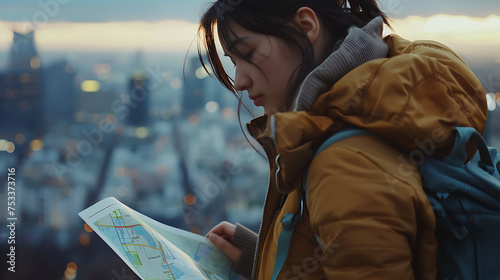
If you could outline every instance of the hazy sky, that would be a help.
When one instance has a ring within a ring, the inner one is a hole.
[[[212,1],[202,0],[145,0],[141,1],[135,0],[0,0],[0,21],[30,21],[42,19],[42,12],[46,13],[52,21],[89,22],[124,21],[141,21],[176,20],[185,20],[197,23],[203,6]],[[474,1],[454,0],[383,0],[379,2],[384,10],[395,18],[404,18],[411,15],[418,15],[426,17],[438,14],[463,15],[478,17],[485,17],[492,14],[500,15],[500,0],[478,0]]]
[[[9,49],[12,41],[12,29],[22,32],[34,27],[36,31],[36,42],[40,51],[55,50],[59,51],[74,50],[88,50],[127,51],[140,49],[150,52],[185,52],[196,37],[197,23],[203,10],[210,1],[203,0],[29,0],[0,0],[0,51]],[[438,40],[450,46],[466,56],[481,56],[486,60],[500,62],[500,55],[497,50],[500,49],[500,0],[455,1],[451,0],[379,0],[382,9],[393,19],[397,33],[411,40],[424,39]]]

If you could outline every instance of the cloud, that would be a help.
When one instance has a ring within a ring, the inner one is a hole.
[[[65,22],[49,23],[38,29],[35,34],[35,38],[37,47],[40,51],[68,51],[72,50],[79,51],[127,51],[141,49],[146,51],[165,52],[184,52],[188,50],[189,46],[195,37],[198,26],[196,24],[185,21],[175,20],[166,20],[154,22],[115,22],[93,23],[71,23]],[[5,33],[12,33],[9,27],[16,26],[23,26],[24,24],[19,22],[13,23],[0,22],[0,34]],[[0,40],[0,49],[5,49],[9,48],[12,41],[12,36],[6,37],[1,35]]]
[[[148,0],[148,5],[134,0],[119,0],[121,4],[117,4],[117,0],[100,1],[96,0],[1,0],[0,15],[10,12],[30,10],[35,21],[0,21],[0,49],[6,50],[10,48],[13,29],[26,30],[30,24],[36,26],[36,42],[39,50],[104,50],[108,51],[142,49],[146,51],[165,52],[186,52],[196,35],[197,18],[205,0]],[[500,16],[496,15],[474,17],[461,15],[434,14],[442,10],[483,14],[494,13],[500,14],[496,9],[500,6],[500,1],[483,0],[479,2],[442,0],[431,5],[429,0],[381,0],[381,6],[392,16],[396,30],[403,36],[411,40],[428,39],[439,41],[451,47],[465,57],[485,57],[493,62],[500,45]],[[81,18],[117,18],[113,21],[92,22],[60,22],[55,19],[76,18],[74,10],[78,10]],[[432,16],[404,16],[408,14],[427,14]],[[97,9],[93,16],[88,9]],[[55,3],[67,3],[56,8]],[[194,20],[182,19],[169,19],[190,17]],[[43,13],[50,20],[44,21]],[[162,20],[152,20],[159,17]],[[15,17],[20,18],[19,13]]]
[[[437,1],[433,0],[379,0],[378,2],[382,10],[387,13],[389,17],[399,19],[411,16],[417,16],[428,17],[439,14],[458,15],[462,15],[472,17],[486,17],[490,15],[496,15],[500,14],[500,1],[496,0],[467,1],[461,0],[441,0]]]
[[[466,59],[482,60],[482,62],[491,62],[492,58],[500,61],[500,56],[497,55],[497,51],[500,47],[500,16],[493,15],[483,18],[447,15],[442,14],[429,17],[411,16],[404,19],[395,19],[393,27],[398,34],[410,40],[431,40],[438,41],[450,47]]]
[[[77,23],[62,22],[48,23],[38,28],[35,35],[38,48],[42,51],[47,50],[133,50],[138,49],[167,52],[185,52],[195,38],[198,27],[196,23],[179,20],[164,20],[152,22],[137,21],[129,22]],[[429,17],[412,16],[404,19],[394,19],[393,27],[402,36],[411,40],[429,39],[442,42],[461,52],[475,55],[479,53],[492,55],[495,48],[500,50],[500,20],[500,16],[491,16],[484,18],[469,17],[463,16],[436,15]],[[0,22],[0,34],[11,34],[7,36],[0,36],[0,49],[9,49],[12,38],[12,29],[27,29],[25,24],[20,22]]]

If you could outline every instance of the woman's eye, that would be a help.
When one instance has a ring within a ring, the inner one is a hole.
[[[252,50],[246,54],[239,57],[240,58],[242,59],[239,59],[247,62],[250,61],[254,58],[254,50]],[[228,56],[230,59],[233,65],[233,67],[236,67],[237,65],[236,60],[233,58]]]
[[[254,54],[254,50],[252,50],[244,56],[245,61],[246,60],[250,60],[252,59]]]

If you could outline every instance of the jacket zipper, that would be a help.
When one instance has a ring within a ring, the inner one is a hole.
[[[275,122],[275,116],[273,115],[272,114],[270,122],[272,135],[271,138],[273,141],[273,143],[276,150],[277,147],[276,135]],[[277,189],[279,185],[279,174],[281,170],[281,168],[279,162],[280,154],[278,153],[275,159],[276,168],[275,177],[275,185]]]
[[[263,203],[263,207],[261,219],[261,222],[259,226],[259,233],[258,231],[259,238],[257,238],[257,239],[254,255],[254,260],[253,264],[252,269],[251,279],[255,279],[255,275],[256,271],[258,250],[260,241],[260,235],[264,218],[264,212],[267,199],[269,193],[270,181],[268,184],[268,187],[266,191],[266,195]],[[271,168],[269,168],[269,176],[268,174],[269,178],[271,174]],[[269,154],[268,157],[269,159]]]
[[[256,270],[257,262],[257,258],[259,249],[260,237],[263,224],[265,208],[266,208],[267,199],[269,194],[269,188],[271,187],[271,183],[269,180],[268,185],[268,187],[266,191],[266,195],[263,203],[263,207],[261,219],[261,222],[259,226],[259,233],[258,231],[259,238],[257,239],[255,251],[254,256],[254,261],[252,269],[251,279],[255,279]],[[274,146],[277,147],[276,145],[275,128],[275,119],[273,114],[270,118],[270,121],[272,133],[271,138],[273,141]],[[269,167],[268,178],[271,178],[271,166],[273,158],[269,155],[272,154],[267,150],[263,144],[263,147],[269,162]],[[280,168],[278,162],[279,154],[276,158],[277,170],[276,176]]]

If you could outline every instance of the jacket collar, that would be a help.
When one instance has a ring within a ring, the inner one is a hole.
[[[313,115],[303,111],[295,112],[277,113],[271,116],[264,115],[253,120],[248,124],[248,129],[250,133],[263,147],[266,152],[269,159],[272,171],[270,185],[275,185],[279,193],[289,193],[299,187],[302,181],[302,177],[314,154],[317,147],[323,140],[334,132],[345,126],[341,122],[336,122],[327,116]]]

